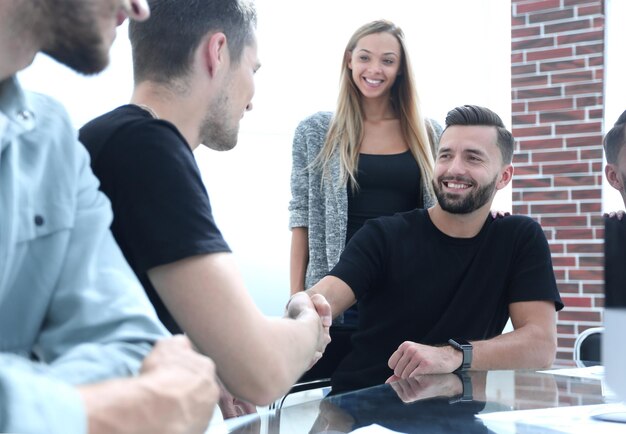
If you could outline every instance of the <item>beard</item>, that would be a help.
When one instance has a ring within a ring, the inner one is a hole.
[[[229,118],[229,114],[232,110],[227,90],[229,86],[225,86],[220,93],[220,94],[208,109],[201,126],[199,136],[201,143],[213,150],[220,151],[227,151],[233,149],[236,145],[238,141],[239,127],[239,121],[234,122]]]
[[[98,10],[97,6],[101,7],[98,2],[87,2],[83,0],[49,0],[51,14],[48,18],[51,27],[49,36],[42,47],[42,51],[61,63],[82,74],[94,74],[103,70],[109,64],[109,47],[106,43],[98,25],[98,19],[102,11]],[[111,14],[115,13],[115,4],[111,1]]]
[[[495,186],[497,181],[497,175],[490,183],[479,188],[462,199],[459,194],[449,193],[444,193],[441,187],[444,178],[440,177],[436,183],[433,178],[432,185],[440,207],[445,211],[454,214],[468,214],[482,207],[491,199],[496,190]],[[457,181],[470,184],[474,183],[465,178],[446,178],[445,181]]]

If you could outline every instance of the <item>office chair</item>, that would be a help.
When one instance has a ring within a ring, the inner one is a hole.
[[[577,336],[574,346],[574,359],[577,365],[581,367],[588,366],[583,362],[601,362],[602,335],[605,327],[593,327],[584,331]]]

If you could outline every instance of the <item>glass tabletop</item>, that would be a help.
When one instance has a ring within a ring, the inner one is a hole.
[[[211,427],[207,432],[211,434],[225,433],[256,434],[266,433],[313,434],[348,433],[358,428],[376,424],[395,431],[406,433],[497,433],[477,415],[518,410],[541,409],[610,403],[616,401],[603,385],[601,367],[573,371],[575,376],[554,374],[552,370],[547,372],[525,371],[475,371],[459,374],[428,375],[333,396],[328,396],[303,403],[239,418]],[[571,362],[560,363],[559,367],[576,368]],[[557,432],[553,431],[522,431],[527,432]]]

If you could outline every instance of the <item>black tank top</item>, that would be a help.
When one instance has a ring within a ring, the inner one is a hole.
[[[360,154],[356,177],[359,187],[354,193],[350,182],[348,186],[348,220],[346,238],[346,244],[352,236],[368,219],[392,215],[396,213],[423,207],[421,191],[421,176],[418,164],[409,150],[399,154],[384,155]]]

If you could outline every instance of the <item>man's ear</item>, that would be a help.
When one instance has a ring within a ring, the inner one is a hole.
[[[202,50],[204,66],[210,77],[214,77],[220,70],[229,64],[229,56],[226,35],[220,31],[212,34],[203,40],[201,50]]]
[[[504,168],[501,174],[500,180],[496,183],[496,187],[498,191],[499,190],[502,189],[508,185],[512,178],[514,170],[512,164],[507,164]]]
[[[621,192],[624,192],[624,187],[622,180],[617,171],[615,165],[608,163],[605,167],[605,174],[610,185],[614,188]]]

